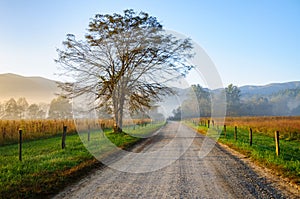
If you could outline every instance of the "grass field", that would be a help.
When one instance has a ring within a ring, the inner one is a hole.
[[[273,170],[275,174],[281,175],[288,178],[293,182],[300,185],[300,141],[297,139],[298,135],[295,135],[295,127],[293,132],[294,134],[292,138],[287,135],[292,135],[287,131],[284,132],[280,139],[280,155],[276,157],[275,149],[274,132],[270,133],[275,129],[275,123],[269,122],[272,126],[272,130],[267,130],[265,134],[263,130],[257,130],[253,131],[253,142],[251,147],[249,141],[249,126],[245,122],[245,118],[235,118],[235,122],[231,117],[227,123],[226,134],[226,138],[225,136],[223,127],[210,126],[210,134],[219,134],[220,136],[218,142],[225,144],[249,157],[256,162],[262,166],[267,167]],[[206,134],[208,130],[208,127],[191,121],[186,122],[187,125],[196,129],[201,133]],[[247,118],[248,121],[251,121],[252,125],[255,123],[254,120],[257,120],[257,124],[262,118],[257,117],[251,119]],[[234,139],[234,127],[237,126],[237,140]],[[293,123],[299,122],[299,120],[294,120]],[[268,128],[268,126],[264,126],[264,130]],[[277,128],[283,128],[281,125]],[[289,120],[286,117],[285,120]],[[250,127],[253,128],[254,126]]]
[[[0,147],[0,194],[1,198],[38,198],[46,196],[50,196],[56,193],[64,187],[64,186],[93,168],[100,165],[98,162],[85,147],[81,139],[85,139],[88,133],[83,133],[79,136],[78,134],[67,135],[65,150],[61,149],[61,136],[57,136],[45,139],[23,142],[23,159],[21,163],[18,158],[18,144],[13,144]],[[155,131],[163,125],[163,123],[159,123],[137,128],[130,133],[137,136],[134,137],[124,133],[120,134],[111,133],[112,129],[105,129],[105,136],[119,147],[126,148],[140,140],[141,134],[145,135]],[[103,134],[96,131],[90,133],[90,143],[97,142],[101,146],[102,152],[105,152],[105,144]]]

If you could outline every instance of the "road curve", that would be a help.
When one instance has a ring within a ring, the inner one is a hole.
[[[142,173],[124,172],[106,167],[93,172],[78,182],[72,185],[53,198],[157,198],[255,198],[289,198],[277,189],[264,178],[255,173],[252,169],[236,157],[229,153],[217,144],[212,149],[203,159],[198,156],[205,137],[196,133],[187,127],[181,125],[177,122],[169,122],[165,127],[161,129],[160,133],[137,146],[132,151],[140,153],[150,153],[154,151],[159,151],[174,140],[176,147],[167,147],[168,153],[171,157],[175,157],[174,153],[185,150],[185,144],[191,143],[183,155],[176,159],[170,158],[172,163],[167,166],[151,172]],[[152,166],[161,162],[162,157],[156,156],[140,162],[140,165],[131,165],[129,161],[125,166],[132,168],[137,167]],[[177,128],[180,132],[180,136],[175,132]],[[164,160],[169,157],[163,156]]]

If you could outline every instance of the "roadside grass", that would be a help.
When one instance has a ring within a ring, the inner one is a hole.
[[[0,147],[0,198],[32,198],[51,197],[76,179],[84,175],[89,171],[102,165],[90,153],[83,144],[82,139],[88,136],[86,132],[84,136],[76,134],[67,135],[65,149],[61,149],[61,137],[59,136],[39,140],[23,142],[23,151],[22,162],[18,158],[18,144],[8,145]],[[149,125],[131,131],[131,135],[124,133],[117,134],[113,133],[111,129],[105,129],[104,133],[107,138],[118,147],[125,149],[135,144],[141,139],[137,135],[145,134],[149,134],[159,129],[164,123]],[[100,143],[94,146],[102,146],[101,150],[106,151],[106,148],[103,133],[92,131],[90,137],[90,143]]]
[[[225,144],[234,149],[249,157],[261,166],[266,167],[272,170],[275,174],[280,175],[287,178],[292,182],[299,185],[300,183],[300,142],[296,140],[280,139],[280,155],[276,157],[275,148],[275,143],[274,138],[267,135],[262,132],[258,133],[253,133],[253,139],[252,146],[250,146],[249,141],[249,130],[245,127],[238,127],[237,136],[237,140],[234,139],[234,126],[227,126],[226,133],[226,138],[223,129],[218,129],[215,127],[211,127],[209,130],[210,137],[216,137],[213,135],[220,135],[217,141],[221,143]],[[185,124],[193,128],[203,134],[207,136],[208,128],[204,126],[198,126],[193,123],[189,121],[185,121]]]

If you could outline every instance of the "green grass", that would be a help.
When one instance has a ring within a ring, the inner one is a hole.
[[[22,163],[18,159],[18,144],[6,146],[0,148],[0,163],[1,161],[0,170],[0,175],[1,179],[0,186],[0,193],[4,198],[19,197],[25,198],[37,196],[42,193],[45,194],[50,194],[56,191],[56,186],[61,186],[60,181],[65,183],[64,179],[59,179],[59,175],[63,178],[64,172],[77,165],[85,161],[90,160],[93,158],[82,144],[77,134],[67,136],[66,145],[66,149],[62,150],[61,147],[61,137],[56,137],[42,140],[27,142],[23,143],[23,150]]]
[[[88,171],[101,164],[95,159],[85,147],[81,139],[87,138],[87,133],[83,133],[82,135],[75,134],[66,136],[66,149],[61,149],[61,137],[54,137],[46,139],[24,142],[23,145],[23,159],[21,163],[18,158],[18,144],[4,146],[0,147],[0,198],[39,198],[42,196],[50,196],[56,193],[75,179],[83,175]],[[140,138],[134,137],[125,133],[113,134],[110,128],[105,131],[105,136],[111,140],[117,147],[126,148],[140,140]],[[96,131],[91,132],[90,141],[88,144],[95,146],[100,146],[102,151],[108,152],[109,147],[106,148],[105,144],[101,145],[104,141],[104,135]],[[133,135],[148,134],[156,130],[164,124],[162,123],[154,125],[149,125],[131,132]]]
[[[268,136],[263,133],[253,133],[253,142],[251,147],[249,141],[249,133],[248,129],[244,128],[238,128],[237,136],[237,140],[234,139],[234,127],[227,127],[226,138],[223,131],[220,135],[218,142],[225,144],[251,158],[256,162],[262,166],[267,167],[273,170],[277,174],[281,175],[288,178],[296,184],[300,184],[300,141],[295,140],[280,139],[280,156],[276,156],[275,149],[275,142],[273,137]],[[208,128],[203,126],[197,126],[191,122],[184,122],[189,126],[197,130],[201,133],[206,134]],[[217,133],[216,128],[212,127],[210,130],[211,134]],[[220,128],[219,131],[224,130]]]

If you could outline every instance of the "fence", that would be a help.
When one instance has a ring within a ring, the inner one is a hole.
[[[289,150],[289,147],[286,147],[292,139],[296,142],[300,141],[296,139],[299,135],[295,136],[296,132],[294,129],[294,133],[291,137],[291,133],[285,131],[281,136],[281,131],[275,130],[271,136],[269,132],[267,133],[257,131],[258,128],[254,127],[255,131],[253,129],[253,122],[251,127],[247,126],[238,126],[236,125],[232,126],[228,126],[226,123],[221,129],[219,124],[215,121],[210,119],[194,119],[191,121],[195,124],[193,125],[202,126],[206,128],[214,129],[219,134],[220,138],[232,142],[238,142],[243,144],[247,144],[251,147],[259,147],[266,150],[273,150],[275,155],[280,156],[282,149]],[[288,158],[296,160],[300,160],[300,159],[296,152],[291,152],[294,154],[289,154],[285,153]],[[280,126],[279,129],[290,129],[285,126]],[[281,147],[281,142],[285,144],[285,148]],[[299,120],[295,120],[294,116],[294,122],[299,122]],[[285,122],[288,118],[284,118]],[[274,125],[272,125],[272,129],[274,129]],[[234,121],[229,124],[234,124]],[[299,117],[295,117],[298,119],[300,119]],[[276,124],[279,125],[281,124]]]
[[[0,120],[0,146],[3,145],[18,143],[19,137],[18,133],[20,128],[21,130],[22,128],[23,137],[21,137],[25,140],[32,140],[60,135],[63,130],[63,126],[68,126],[68,132],[71,133],[76,133],[76,127],[73,120]]]
[[[88,128],[93,129],[103,129],[112,128],[114,124],[114,121],[110,119],[102,120],[98,120],[80,119],[75,121],[73,120],[44,120],[0,120],[0,146],[11,144],[18,143],[19,137],[18,133],[19,129],[23,129],[23,140],[33,140],[42,138],[46,138],[60,135],[63,131],[63,126],[68,126],[68,133],[72,134],[77,132],[77,130],[81,131],[83,130],[87,132]],[[144,126],[152,121],[149,119],[134,119],[132,120],[124,121],[124,127],[132,126],[134,128],[137,126]]]
[[[89,142],[91,138],[91,132],[112,128],[114,123],[113,120],[97,120],[81,119],[76,121],[72,120],[0,120],[0,146],[18,143],[19,147],[19,160],[22,161],[22,153],[23,141],[27,141],[39,139],[44,139],[50,137],[61,135],[62,136],[61,143],[61,147],[62,149],[66,148],[66,142],[67,134],[72,134],[77,133],[77,130],[87,132],[87,138]],[[130,128],[145,127],[147,124],[153,122],[149,119],[134,119],[136,120],[125,121],[123,128]]]

